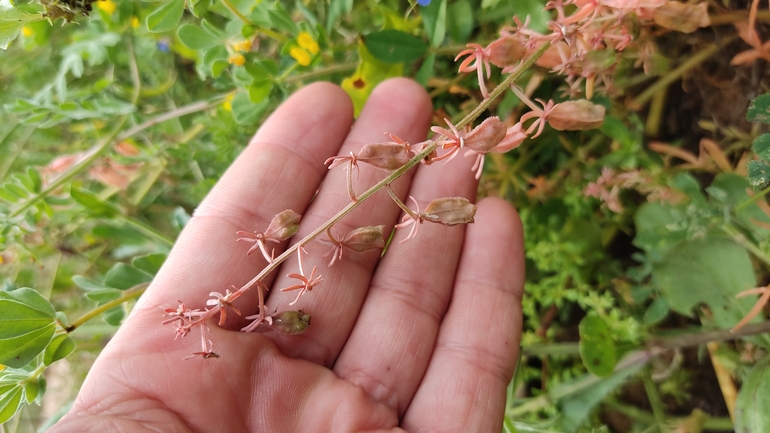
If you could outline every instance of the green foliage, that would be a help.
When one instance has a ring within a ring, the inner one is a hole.
[[[363,39],[367,49],[377,60],[387,63],[407,63],[418,59],[426,53],[428,46],[423,41],[418,38],[397,30],[388,29],[378,32],[368,34]],[[434,34],[437,32],[434,25]]]
[[[584,365],[589,372],[598,376],[607,376],[612,373],[618,359],[618,354],[607,324],[602,318],[595,315],[587,315],[579,324],[580,343],[579,348],[581,357]]]
[[[748,433],[766,431],[770,428],[770,417],[767,412],[764,402],[768,401],[770,390],[770,358],[766,358],[762,361],[754,365],[745,380],[737,398],[735,410],[735,433]]]
[[[22,368],[43,352],[53,337],[55,330],[56,313],[51,303],[36,291],[29,288],[23,288],[6,292],[0,292],[0,365],[4,365],[14,368]]]

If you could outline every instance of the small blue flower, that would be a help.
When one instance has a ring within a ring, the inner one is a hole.
[[[431,1],[432,0],[417,0],[417,3],[421,6],[425,7],[429,5]]]
[[[161,52],[162,52],[166,53],[170,51],[170,40],[167,38],[161,38],[157,43],[157,49]]]

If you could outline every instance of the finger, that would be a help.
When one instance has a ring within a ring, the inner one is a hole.
[[[390,406],[400,415],[404,413],[427,367],[441,320],[446,310],[451,295],[465,230],[465,226],[447,227],[426,221],[419,229],[417,237],[402,244],[398,242],[406,237],[409,228],[399,230],[377,269],[372,285],[352,333],[333,369],[338,375],[362,387],[374,399]],[[471,200],[475,197],[477,184],[471,170],[473,159],[458,157],[446,165],[438,164],[420,167],[412,183],[409,193],[424,208],[432,199],[462,196]]]
[[[361,254],[346,252],[344,258],[332,267],[328,267],[329,258],[322,258],[330,249],[330,244],[317,240],[305,246],[308,253],[303,255],[303,269],[308,275],[315,266],[324,280],[310,293],[306,294],[293,306],[288,305],[297,298],[297,291],[283,292],[278,290],[298,283],[297,279],[289,279],[286,274],[299,271],[296,257],[281,268],[268,301],[270,311],[300,308],[312,315],[312,323],[307,332],[299,336],[284,337],[276,335],[275,340],[283,352],[293,357],[299,357],[329,366],[334,362],[351,330],[369,286],[373,270],[379,258],[379,250]],[[340,155],[356,152],[366,144],[390,141],[383,133],[392,133],[412,143],[422,141],[428,128],[431,114],[431,102],[425,91],[413,81],[405,79],[395,79],[384,82],[374,90],[341,150]],[[294,239],[299,239],[325,222],[350,202],[346,184],[346,171],[341,168],[333,168],[329,174],[300,225],[300,230]],[[357,227],[385,224],[388,234],[400,211],[385,191],[379,191],[333,227],[341,237]],[[388,175],[381,170],[359,163],[361,172],[354,186],[359,193]],[[396,189],[406,190],[412,173],[408,173],[395,183]]]
[[[404,416],[402,425],[407,431],[478,432],[499,432],[502,427],[506,389],[512,375],[518,351],[521,328],[521,301],[524,279],[524,257],[522,229],[518,216],[509,204],[499,199],[485,199],[479,203],[476,223],[468,226],[450,305],[442,323],[431,360],[422,382]]]
[[[202,307],[211,291],[222,292],[231,285],[239,286],[252,278],[267,262],[257,254],[245,256],[251,244],[236,242],[238,230],[264,230],[274,215],[286,209],[292,209],[300,214],[304,211],[326,173],[322,165],[324,160],[338,151],[352,123],[352,108],[348,96],[338,87],[324,83],[317,83],[300,90],[275,111],[197,209],[181,235],[162,269],[145,295],[143,305],[153,323],[157,321],[157,307],[173,307],[177,298],[193,308]],[[253,305],[253,291],[238,300],[238,305]]]

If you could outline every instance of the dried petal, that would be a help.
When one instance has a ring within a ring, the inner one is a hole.
[[[494,116],[486,119],[464,137],[464,146],[478,153],[483,154],[488,152],[496,147],[506,136],[506,127],[498,117]]]
[[[616,9],[627,9],[650,8],[657,8],[663,6],[667,0],[600,0],[598,4],[605,6]]]
[[[462,197],[447,197],[431,201],[421,215],[424,220],[437,223],[448,226],[473,222],[476,210],[476,206],[467,199]]]
[[[300,334],[306,331],[310,324],[311,315],[305,313],[301,310],[295,311],[289,310],[291,311],[284,311],[276,315],[272,316],[272,329],[281,334],[286,335],[295,335]]]
[[[575,101],[568,101],[561,103],[555,105],[552,110],[548,122],[554,129],[561,130],[586,130],[600,127],[603,122],[605,111],[603,106],[594,104],[586,100],[582,99]]]
[[[528,137],[524,130],[521,122],[517,122],[515,125],[507,129],[506,135],[504,138],[491,152],[496,153],[504,153],[517,147]]]
[[[363,147],[356,157],[359,162],[364,162],[387,171],[393,171],[405,165],[414,155],[405,144],[397,143],[376,143],[370,144]]]
[[[291,210],[285,210],[276,215],[272,220],[268,228],[264,234],[265,238],[277,241],[282,241],[288,239],[296,233],[299,227],[298,225],[301,218],[301,215]]]
[[[356,252],[365,252],[373,249],[384,248],[385,245],[384,234],[385,225],[380,225],[378,226],[369,226],[356,229],[347,234],[342,242],[344,246]]]
[[[517,62],[523,58],[526,53],[526,48],[520,38],[507,34],[489,44],[486,48],[489,62],[500,68],[514,66]]]
[[[674,1],[670,1],[655,10],[652,17],[653,21],[660,26],[668,29],[678,31],[684,33],[692,33],[700,27],[709,27],[710,23],[707,10],[707,5],[705,2],[695,5],[682,3]]]

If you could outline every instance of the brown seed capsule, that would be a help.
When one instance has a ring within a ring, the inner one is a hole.
[[[517,62],[523,58],[526,53],[526,49],[520,38],[510,35],[504,35],[490,44],[485,48],[489,54],[488,58],[491,63],[500,68],[504,68],[514,66]]]
[[[264,236],[266,239],[270,239],[278,241],[282,241],[288,239],[296,233],[299,227],[298,225],[301,218],[301,215],[291,210],[285,210],[276,215],[272,220],[267,230],[265,231]]]
[[[495,116],[486,119],[464,137],[464,146],[480,154],[485,154],[494,148],[505,138],[507,129],[500,119]]]
[[[669,1],[660,7],[655,9],[652,16],[654,22],[662,27],[684,33],[692,33],[700,27],[708,27],[710,24],[706,2],[700,3],[696,5],[683,3],[675,1]]]
[[[378,226],[369,226],[356,229],[348,233],[342,241],[342,245],[356,252],[365,252],[373,249],[384,248],[385,245],[384,234],[385,225],[380,225]]]
[[[414,155],[409,149],[406,143],[376,143],[365,145],[356,156],[357,161],[366,163],[387,171],[394,171],[406,164]]]
[[[476,210],[476,206],[467,199],[462,197],[447,197],[431,201],[421,215],[424,220],[448,226],[474,222],[474,218]]]
[[[272,328],[277,332],[284,335],[295,335],[300,334],[306,331],[310,324],[310,315],[305,313],[301,310],[295,311],[290,310],[288,311],[284,311],[272,317]]]
[[[605,113],[605,109],[603,106],[594,104],[584,99],[564,102],[555,105],[551,112],[548,122],[554,129],[559,130],[569,130],[567,131],[594,129],[602,125]]]

